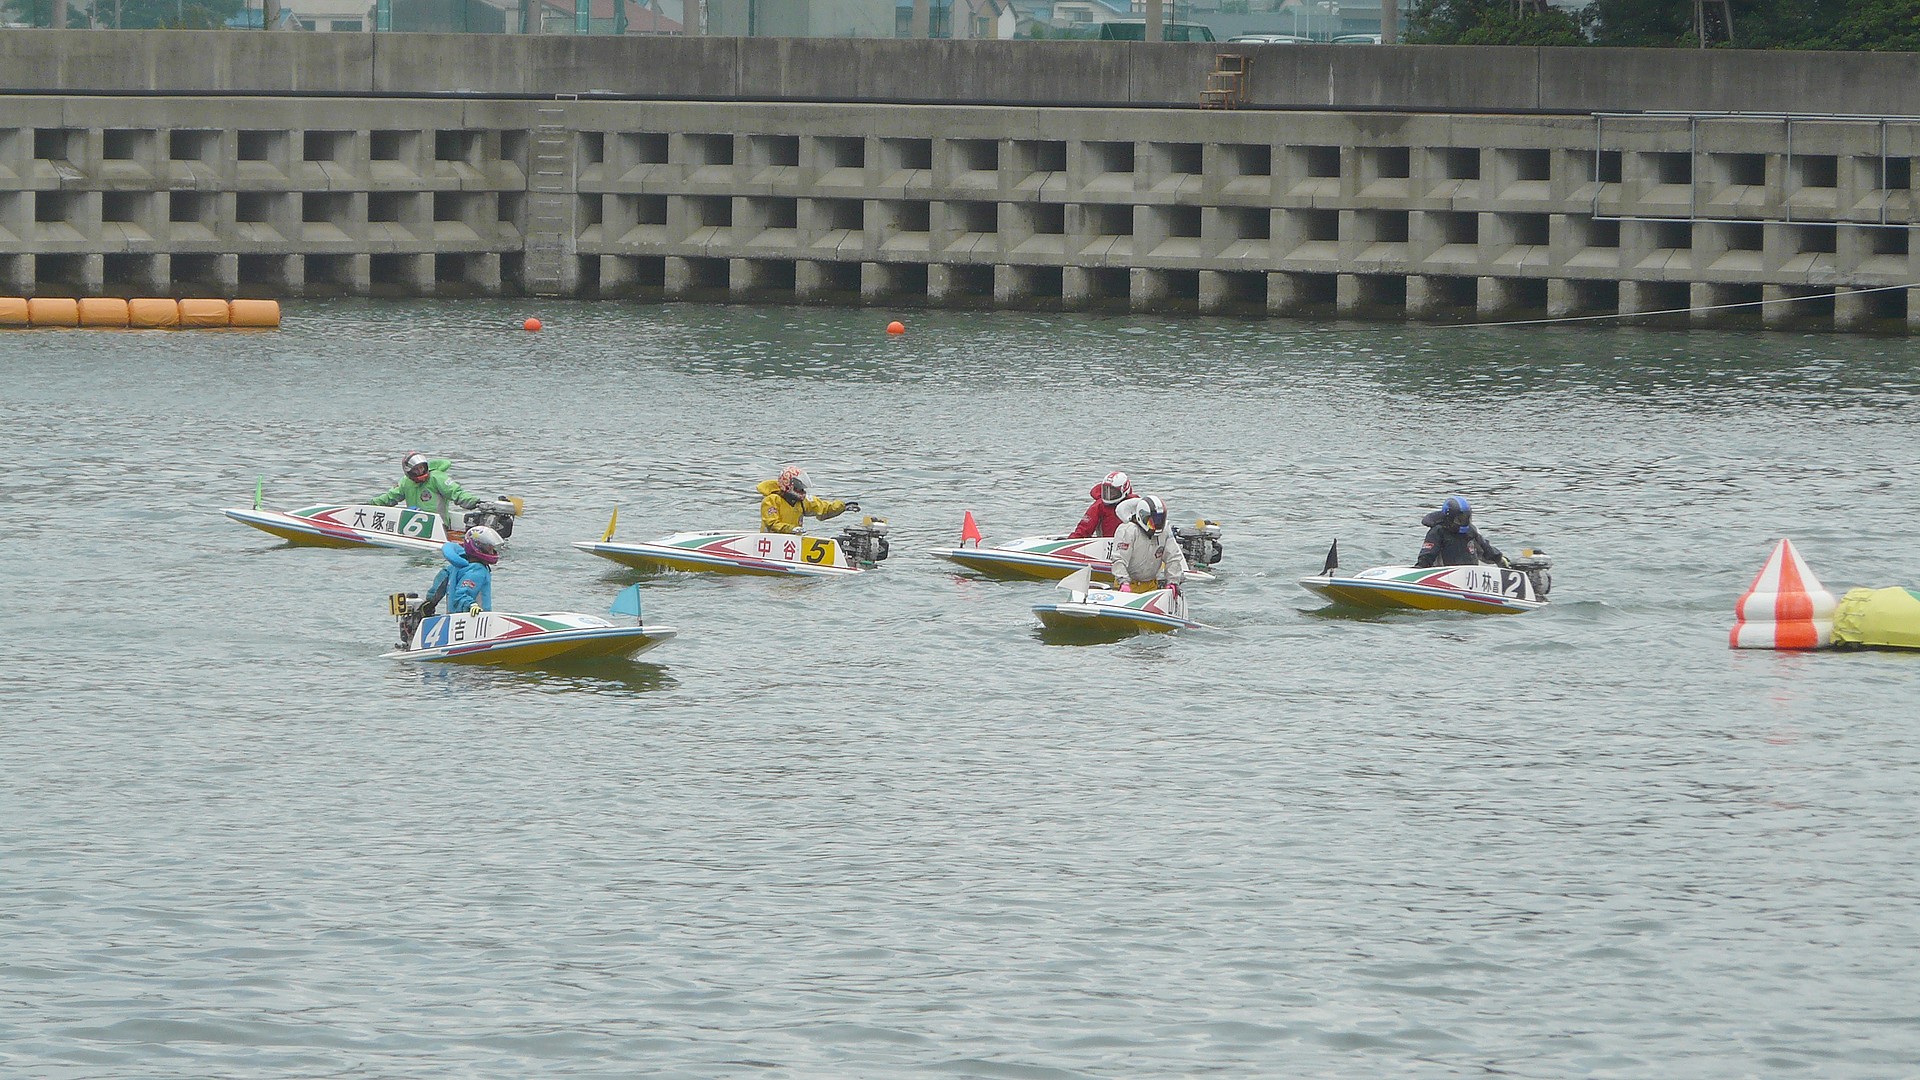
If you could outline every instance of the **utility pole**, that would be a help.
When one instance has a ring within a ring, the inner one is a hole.
[[[1397,44],[1399,18],[1397,0],[1381,0],[1381,43],[1386,44]]]
[[[1157,42],[1165,40],[1164,27],[1164,0],[1147,0],[1146,7],[1146,22],[1144,34],[1145,41]]]

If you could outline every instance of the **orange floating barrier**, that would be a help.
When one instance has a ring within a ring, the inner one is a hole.
[[[97,297],[93,298],[83,298],[77,301],[79,325],[85,327],[104,327],[123,328],[129,324],[129,306],[126,300],[118,298]]]
[[[1816,649],[1829,645],[1837,603],[1833,595],[1823,587],[1788,539],[1780,540],[1769,559],[1736,606],[1736,622],[1730,633],[1731,648],[1794,650]]]
[[[0,326],[25,326],[29,324],[28,300],[21,297],[0,297]]]
[[[280,304],[274,300],[252,299],[236,299],[229,304],[229,326],[248,328],[274,328],[279,326],[281,321]]]
[[[227,300],[213,298],[186,298],[179,301],[179,325],[184,328],[226,327],[230,325],[230,306]]]
[[[29,324],[36,327],[75,327],[79,325],[79,315],[78,302],[73,298],[35,297],[28,301]]]
[[[174,328],[180,324],[179,306],[177,301],[170,298],[136,298],[128,301],[129,313],[128,325],[134,328]]]

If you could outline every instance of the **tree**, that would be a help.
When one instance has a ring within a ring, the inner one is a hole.
[[[1407,15],[1404,41],[1413,44],[1561,46],[1587,45],[1586,12],[1576,15],[1554,7],[1542,13],[1516,14],[1511,0],[1416,0]]]

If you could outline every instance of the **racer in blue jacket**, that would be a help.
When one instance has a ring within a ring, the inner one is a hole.
[[[440,598],[446,597],[448,614],[491,611],[491,567],[498,561],[502,537],[489,526],[476,526],[467,531],[463,543],[445,543],[441,550],[449,565],[441,570],[434,580],[423,609],[423,615],[432,615]]]

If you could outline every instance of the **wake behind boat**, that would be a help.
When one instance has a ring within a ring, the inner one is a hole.
[[[1338,575],[1337,541],[1330,549],[1322,572],[1300,579],[1301,586],[1342,606],[1377,610],[1400,609],[1486,613],[1521,613],[1545,607],[1550,586],[1550,560],[1540,553],[1528,550],[1509,567],[1477,565],[1418,567],[1402,566],[1373,567],[1352,575]]]
[[[651,649],[676,636],[674,627],[618,624],[599,617],[571,612],[513,613],[506,612],[454,613],[421,617],[422,600],[417,594],[392,594],[389,610],[399,621],[404,646],[384,655],[389,659],[467,664],[510,665],[634,656]],[[632,615],[638,621],[640,611],[637,585],[617,598],[611,613]]]
[[[617,523],[617,510],[601,540],[573,544],[582,551],[634,568],[745,575],[815,577],[848,577],[873,569],[889,554],[886,520],[869,516],[832,538],[789,533],[741,532],[677,532],[646,542],[619,542],[612,539]]]

